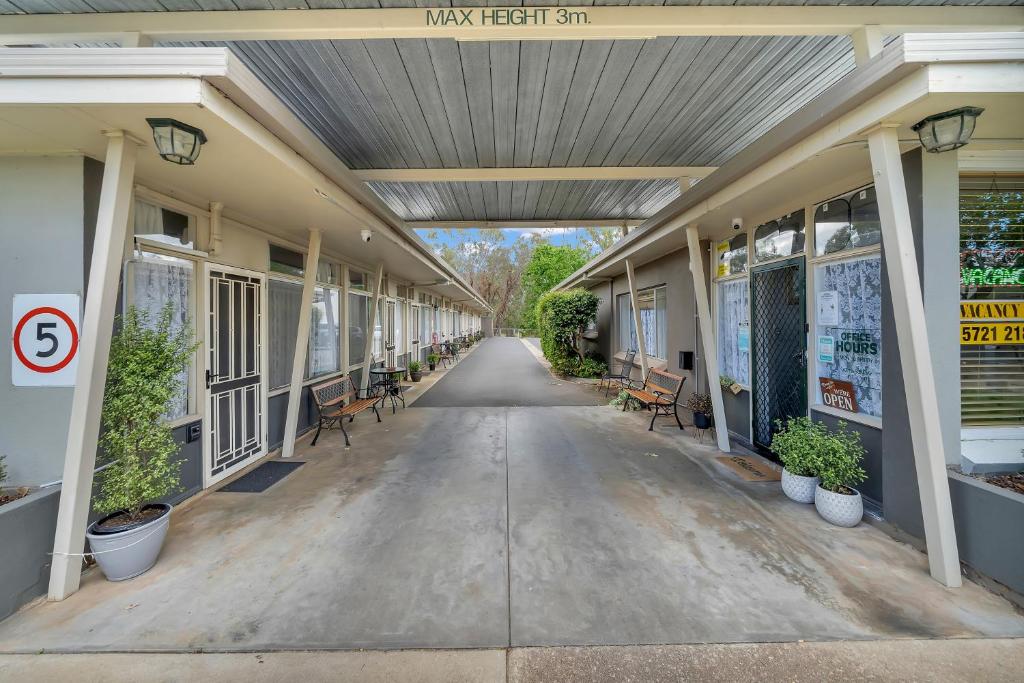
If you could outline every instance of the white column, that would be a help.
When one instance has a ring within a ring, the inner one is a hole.
[[[882,238],[897,334],[923,519],[931,576],[948,587],[959,587],[962,581],[950,497],[935,381],[910,215],[896,128],[882,125],[869,133],[868,140],[881,222]]]
[[[374,332],[376,325],[377,314],[379,303],[381,299],[381,292],[384,263],[379,263],[374,278],[374,284],[371,309],[368,319],[364,350],[361,388],[364,393],[369,388],[370,375],[369,371],[372,363],[372,349]]]
[[[711,396],[718,447],[722,451],[727,453],[731,451],[726,420],[718,367],[716,337],[711,318],[708,291],[705,279],[697,226],[687,226],[686,231],[691,273],[694,285],[704,360],[708,377],[709,392]]]
[[[627,274],[631,306],[635,328],[643,378],[646,380],[649,368],[648,365],[644,332],[641,322],[641,314],[638,305],[638,298],[634,268],[631,260],[627,259],[625,262]]]
[[[308,348],[312,304],[321,243],[321,231],[310,228],[308,248],[305,260],[304,279],[292,366],[292,371],[288,399],[285,432],[282,447],[282,457],[287,458],[293,456],[297,429],[298,414],[302,395],[302,387],[305,364]]]
[[[851,35],[851,39],[853,47],[856,65],[861,66],[881,52],[883,48],[883,35],[879,26],[875,25],[866,25],[854,31]]]
[[[90,505],[105,383],[123,254],[127,235],[135,166],[137,141],[120,131],[109,132],[96,223],[96,227],[80,339],[79,356],[71,409],[49,587],[49,600],[63,600],[79,589],[85,533]]]

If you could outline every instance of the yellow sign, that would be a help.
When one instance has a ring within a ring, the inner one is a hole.
[[[962,345],[987,345],[1010,344],[1024,344],[1024,322],[977,323],[961,322],[960,327]]]
[[[728,240],[726,240],[718,243],[716,248],[718,265],[717,266],[717,277],[721,278],[728,275],[728,263],[722,259],[724,255],[730,250],[730,244]]]
[[[1024,302],[965,302],[960,302],[960,314],[961,320],[990,320],[1017,319],[1024,318]]]

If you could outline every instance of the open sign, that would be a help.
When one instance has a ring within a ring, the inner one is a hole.
[[[819,377],[819,385],[821,389],[822,401],[826,406],[854,413],[858,412],[855,389],[851,382],[823,377]]]
[[[16,386],[74,386],[79,344],[79,296],[71,294],[23,294],[14,296],[12,316],[12,383]]]

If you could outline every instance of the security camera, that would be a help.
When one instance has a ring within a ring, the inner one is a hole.
[[[360,235],[363,242],[368,243],[370,242],[372,237],[373,233],[370,229],[363,229],[360,231]]]
[[[732,218],[732,226],[735,231],[741,230],[743,226],[743,218]]]

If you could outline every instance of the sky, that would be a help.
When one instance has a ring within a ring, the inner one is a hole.
[[[530,239],[541,237],[547,237],[551,244],[562,245],[578,246],[581,234],[585,237],[585,233],[575,228],[509,228],[503,230],[506,245],[511,244],[521,236]],[[480,229],[461,229],[459,233],[473,239],[480,237]],[[439,233],[438,243],[445,244],[452,246],[453,239],[443,233]],[[430,229],[419,229],[415,229],[418,235],[430,244],[435,242],[427,238]]]

